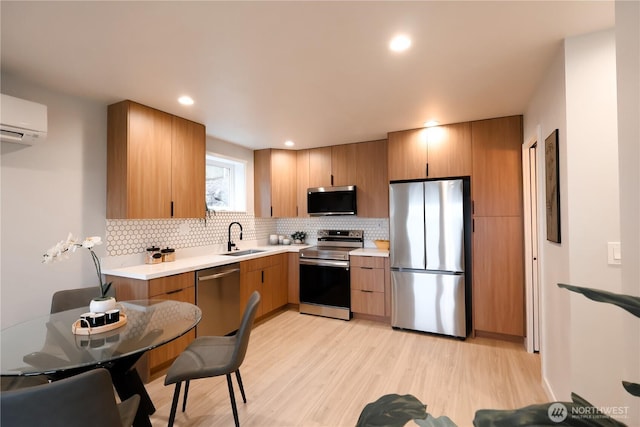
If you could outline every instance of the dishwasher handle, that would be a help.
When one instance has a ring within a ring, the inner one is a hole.
[[[198,281],[202,281],[222,278],[240,271],[240,268],[235,268],[233,269],[225,270],[225,271],[211,275],[203,276],[198,277]]]

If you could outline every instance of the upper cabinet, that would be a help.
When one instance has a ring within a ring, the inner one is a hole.
[[[307,190],[310,186],[310,173],[309,166],[310,150],[307,149],[296,151],[297,169],[297,178],[296,182],[297,190],[296,196],[297,202],[297,217],[308,217],[307,208]]]
[[[472,196],[474,203],[474,212],[476,216],[517,216],[522,215],[522,160],[521,156],[522,138],[522,116],[511,116],[502,118],[475,121],[471,123],[473,142],[473,169]]]
[[[471,130],[471,124],[467,122],[429,128],[425,128],[393,132],[388,133],[388,180],[399,180],[467,176],[471,175],[472,165]]]
[[[354,185],[356,180],[355,166],[356,158],[356,149],[355,144],[344,144],[335,146],[315,148],[307,150],[309,154],[309,187],[320,187],[335,186]]]
[[[206,139],[204,126],[128,100],[108,106],[107,157],[107,218],[134,219],[169,218],[202,218],[205,214],[205,159]]]
[[[309,156],[309,162],[308,166],[309,174],[309,187],[320,187],[331,186],[332,164],[332,158],[331,147],[321,147],[308,150]]]
[[[380,218],[385,218],[389,216],[389,201],[388,197],[389,187],[389,182],[387,174],[387,140],[381,140],[377,141],[365,142],[355,144],[351,144],[355,149],[355,169],[352,164],[351,170],[355,170],[355,182],[357,190],[357,214],[359,217]]]
[[[296,177],[297,173],[297,156],[295,151],[275,149],[254,150],[254,201],[256,217],[296,217],[297,195]]]

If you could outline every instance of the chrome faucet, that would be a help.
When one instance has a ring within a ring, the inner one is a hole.
[[[231,229],[234,224],[237,224],[240,228],[240,233],[239,237],[241,241],[243,238],[243,230],[242,225],[238,222],[233,222],[229,225],[228,232],[228,252],[229,252],[233,249],[231,248],[237,246],[232,242],[231,237]]]

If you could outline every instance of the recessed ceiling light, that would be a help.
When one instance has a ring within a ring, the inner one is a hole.
[[[292,141],[290,140],[286,140],[288,141],[285,141],[284,145],[290,147],[295,145],[296,144]]]
[[[439,124],[439,122],[435,120],[431,120],[424,123],[424,127],[431,127],[438,126]]]
[[[182,97],[178,98],[178,102],[183,105],[192,105],[194,104],[194,100],[191,97],[187,96],[180,96]]]
[[[389,44],[390,49],[395,52],[401,52],[407,50],[411,45],[411,40],[408,36],[404,35],[398,35],[393,37]]]

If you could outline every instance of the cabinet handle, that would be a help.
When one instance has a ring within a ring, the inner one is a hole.
[[[472,219],[472,232],[475,232],[475,219]]]
[[[429,165],[427,161],[426,166],[426,175],[428,178],[429,174]]]
[[[273,208],[271,205],[270,210],[270,216],[273,217]]]
[[[261,273],[261,283],[264,283],[264,270],[262,270]]]
[[[171,201],[170,206],[170,216],[173,217],[174,215],[174,203],[175,202]]]
[[[375,291],[367,290],[361,290],[361,292],[369,293],[373,293]]]
[[[472,214],[475,214],[475,203],[473,199],[471,202],[472,212]]]
[[[175,290],[166,292],[166,295],[169,295],[181,292],[182,290],[183,289],[179,289]]]
[[[334,177],[332,173],[330,178],[331,186],[335,185],[334,184]]]
[[[363,266],[359,268],[363,269],[372,270],[373,268],[374,267],[369,267]]]

